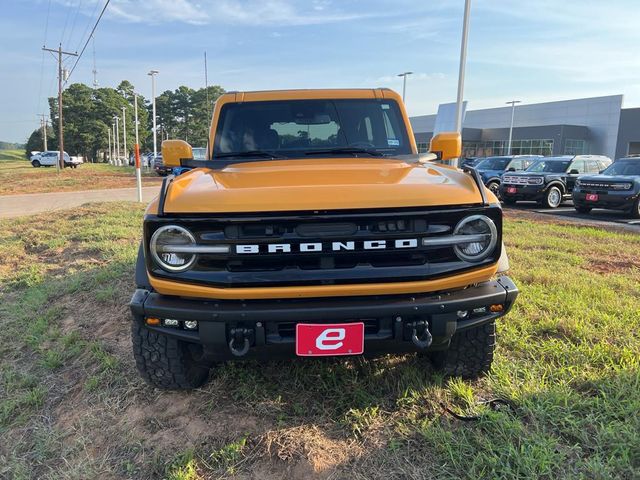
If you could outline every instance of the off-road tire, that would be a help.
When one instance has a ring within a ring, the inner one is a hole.
[[[207,381],[209,373],[209,366],[199,363],[194,359],[188,343],[163,335],[154,332],[148,329],[138,321],[133,321],[131,333],[133,346],[133,352],[137,367],[142,377],[152,386],[163,389],[178,390],[192,389],[201,386]]]
[[[545,193],[544,198],[540,202],[541,205],[546,208],[556,208],[560,207],[563,201],[563,193],[560,187],[554,185],[549,187]],[[557,204],[555,204],[553,199],[555,194],[559,196],[559,200]]]
[[[587,214],[591,212],[592,208],[593,207],[581,206],[576,206],[574,207],[577,212],[583,214]]]
[[[493,181],[492,181],[487,184],[487,188],[498,198],[500,198],[499,190],[500,186],[500,182],[495,180]]]
[[[489,372],[492,363],[495,347],[496,334],[495,321],[457,333],[453,336],[448,350],[429,353],[428,356],[436,370],[440,371],[446,376],[452,376],[473,379]]]
[[[633,218],[640,219],[640,196],[635,202],[630,212]]]

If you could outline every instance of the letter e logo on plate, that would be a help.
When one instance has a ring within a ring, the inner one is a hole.
[[[364,323],[360,322],[353,323],[333,324],[296,324],[296,354],[300,356],[324,356],[355,355],[362,354],[364,350]]]

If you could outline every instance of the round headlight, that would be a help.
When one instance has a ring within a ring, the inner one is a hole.
[[[181,272],[187,270],[192,266],[196,259],[195,253],[189,252],[189,247],[195,246],[196,242],[194,236],[186,229],[182,227],[173,225],[169,225],[161,227],[155,231],[151,238],[150,245],[150,251],[154,259],[160,267],[170,272]]]
[[[461,220],[455,228],[454,235],[459,236],[470,235],[474,238],[467,243],[459,243],[454,246],[454,250],[457,256],[462,260],[470,262],[480,262],[493,252],[497,242],[497,229],[494,223],[489,217],[482,215],[472,215]]]

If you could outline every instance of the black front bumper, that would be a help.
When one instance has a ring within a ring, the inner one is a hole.
[[[578,207],[585,207],[611,209],[622,210],[630,210],[634,205],[640,195],[638,192],[622,191],[623,192],[607,191],[608,192],[574,189],[572,196],[574,205]],[[598,201],[587,201],[586,196],[590,193],[594,193],[598,195]]]
[[[500,187],[499,192],[502,198],[508,198],[514,200],[537,201],[543,199],[546,189],[546,185],[518,185],[502,184]],[[511,187],[516,187],[516,193],[509,193],[507,189]]]
[[[418,347],[411,342],[412,322],[427,321],[433,338],[431,350],[446,349],[453,333],[489,322],[508,313],[518,294],[518,289],[509,277],[503,276],[495,280],[448,293],[383,296],[239,301],[195,300],[165,296],[143,289],[137,289],[132,298],[130,306],[135,321],[144,322],[146,318],[172,319],[179,320],[179,327],[147,326],[150,330],[186,341],[202,344],[207,355],[214,360],[237,359],[231,352],[229,345],[232,337],[231,331],[241,329],[247,332],[251,347],[243,358],[290,356],[295,354],[295,324],[300,323],[338,323],[365,322],[365,355],[419,351]],[[198,330],[186,330],[183,321],[198,320]],[[503,311],[495,313],[489,311],[489,305],[503,305]],[[466,318],[460,319],[457,314],[460,310],[470,312]],[[483,307],[486,311],[472,312]]]

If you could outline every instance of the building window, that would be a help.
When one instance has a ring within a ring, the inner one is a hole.
[[[428,153],[429,149],[429,143],[425,142],[417,142],[417,147],[418,153]]]
[[[502,155],[506,147],[506,142],[500,141],[490,141],[488,142],[463,142],[463,157],[484,157],[498,155]]]
[[[587,154],[589,149],[588,143],[584,140],[566,139],[565,142],[564,154],[569,155],[576,155]]]
[[[533,139],[529,140],[516,140],[512,141],[512,146],[511,153],[514,155],[543,155],[548,156],[552,154],[553,150],[553,140],[549,139]]]

